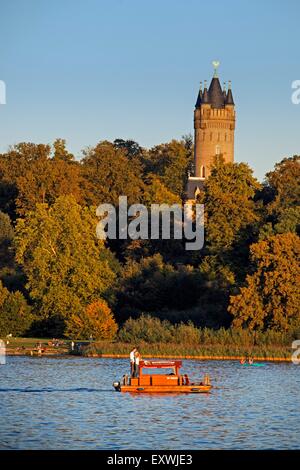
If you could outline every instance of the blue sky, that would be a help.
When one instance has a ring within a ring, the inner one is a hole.
[[[6,151],[9,145],[22,141],[50,143],[57,137],[66,138],[69,149],[78,157],[83,148],[104,139],[131,138],[147,147],[167,141],[193,131],[193,111],[200,80],[210,80],[213,72],[211,63],[215,58],[221,62],[219,73],[221,82],[231,79],[237,114],[235,160],[248,162],[259,179],[284,157],[300,153],[300,105],[291,104],[291,82],[300,78],[300,61],[299,32],[300,4],[299,0],[214,0],[210,1],[182,0],[25,0],[0,1],[0,79],[5,81],[7,89],[7,105],[0,105],[0,152]]]

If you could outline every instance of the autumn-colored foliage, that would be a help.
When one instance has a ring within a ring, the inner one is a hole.
[[[141,336],[147,323],[154,338],[157,324],[153,317],[179,324],[182,336],[194,336],[194,330],[186,323],[191,320],[197,327],[217,329],[221,327],[256,330],[288,330],[291,334],[300,323],[298,307],[300,210],[300,156],[285,158],[270,171],[262,185],[257,181],[247,163],[225,163],[221,156],[216,157],[211,172],[198,196],[198,201],[205,204],[205,244],[203,249],[193,252],[185,250],[184,240],[138,239],[121,239],[102,241],[96,238],[96,207],[103,202],[118,205],[120,195],[128,196],[128,204],[141,203],[149,207],[153,204],[180,204],[185,201],[186,180],[192,167],[193,143],[190,135],[146,149],[133,140],[115,139],[114,143],[105,140],[83,150],[80,162],[68,151],[64,139],[58,139],[52,144],[17,143],[0,156],[0,322],[7,332],[12,327],[17,334],[23,334],[35,315],[34,330],[36,334],[56,336],[88,337],[113,338],[117,325],[107,312],[111,307],[121,328],[129,318],[140,319]],[[125,327],[136,328],[130,321]],[[169,334],[172,328],[164,324]],[[148,313],[152,318],[140,317]]]
[[[251,329],[262,329],[273,328],[279,330],[286,330],[293,326],[299,326],[300,284],[300,238],[296,235],[291,233],[281,234],[252,245],[251,250],[252,259],[255,267],[254,273],[246,277],[246,286],[241,288],[239,294],[231,297],[228,311],[234,316],[233,326],[246,326]]]
[[[66,323],[67,327],[66,330],[66,334],[69,338],[78,339],[88,339],[92,338],[95,340],[110,340],[115,337],[118,327],[110,308],[104,300],[97,300],[86,307],[82,313],[78,314],[74,314],[69,317]]]

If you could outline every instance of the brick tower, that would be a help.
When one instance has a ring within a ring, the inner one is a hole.
[[[213,62],[214,68],[214,75],[208,89],[205,81],[203,91],[201,83],[194,112],[194,176],[189,177],[188,186],[188,199],[194,199],[197,188],[201,188],[205,179],[210,173],[210,168],[213,163],[215,156],[222,156],[226,162],[233,162],[234,158],[234,141],[235,119],[235,107],[231,88],[231,84],[229,81],[228,91],[225,90],[225,83],[222,91],[217,72],[219,62]]]

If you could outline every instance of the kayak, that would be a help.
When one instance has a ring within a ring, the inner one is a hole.
[[[246,363],[240,365],[246,366],[250,366],[261,367],[265,365],[264,363],[254,363],[252,364]]]

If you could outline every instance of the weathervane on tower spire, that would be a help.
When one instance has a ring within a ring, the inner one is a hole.
[[[220,64],[220,62],[218,61],[213,61],[212,64],[214,68],[214,78],[217,78],[218,76],[218,68]]]

